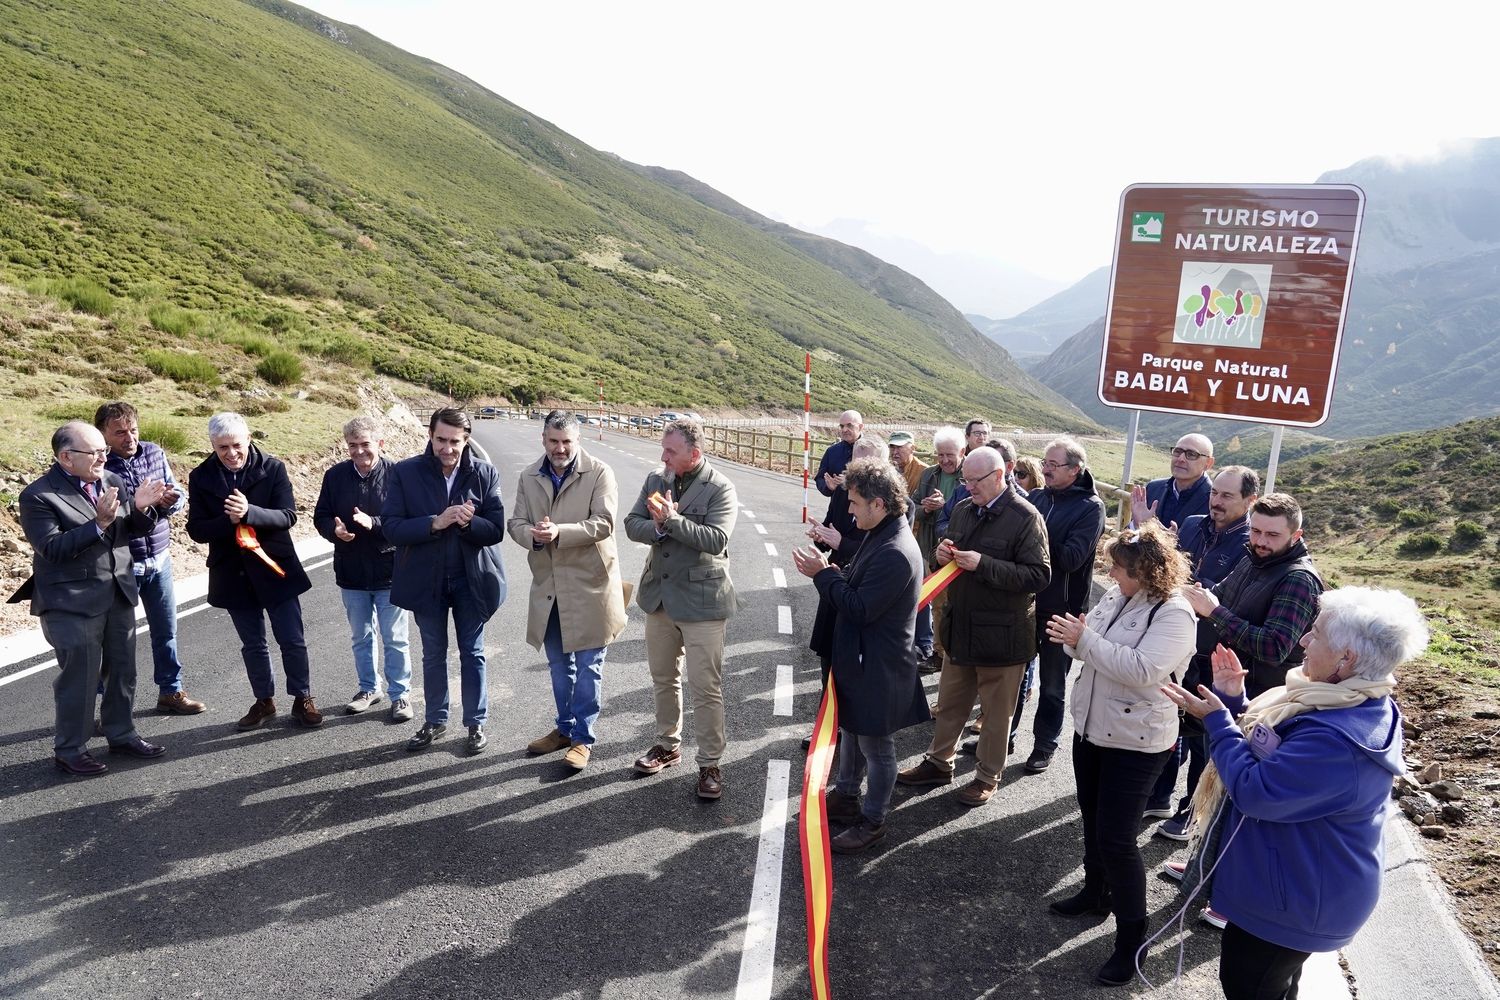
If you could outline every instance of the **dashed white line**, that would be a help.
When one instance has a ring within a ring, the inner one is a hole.
[[[756,529],[758,534],[765,535],[768,533],[766,528],[762,523],[757,522],[754,526]]]
[[[774,584],[779,588],[787,588],[787,579],[784,570],[779,567],[773,567],[772,571]]]
[[[790,717],[793,713],[793,666],[779,663],[776,667],[777,674],[772,715]]]
[[[768,555],[774,557],[778,556],[778,552],[775,545],[769,542],[765,542],[765,548]]]
[[[755,516],[754,512],[741,507],[740,512],[745,518],[753,520]]]
[[[772,759],[767,761],[767,780],[756,866],[739,973],[734,1000],[769,1000],[772,994],[786,821],[787,821],[790,760]]]
[[[792,622],[791,607],[782,605],[777,608],[778,616],[778,630],[779,634],[788,635],[792,635]]]

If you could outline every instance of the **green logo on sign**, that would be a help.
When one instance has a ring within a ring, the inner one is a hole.
[[[1132,216],[1131,231],[1131,243],[1161,243],[1164,224],[1164,213],[1156,212],[1134,212]]]

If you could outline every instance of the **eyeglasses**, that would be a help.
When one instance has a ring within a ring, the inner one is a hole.
[[[1172,447],[1171,454],[1175,457],[1182,457],[1194,462],[1205,457],[1212,457],[1194,450],[1177,447]]]
[[[1066,462],[1060,463],[1049,460],[1042,463],[1044,469],[1053,471],[1064,468],[1074,467],[1077,463]]]
[[[984,481],[988,477],[996,474],[1000,470],[997,468],[977,478],[962,477],[961,482],[972,491],[973,487]]]
[[[108,449],[81,450],[69,448],[65,450],[72,454],[89,456],[94,459],[105,458],[110,454]]]

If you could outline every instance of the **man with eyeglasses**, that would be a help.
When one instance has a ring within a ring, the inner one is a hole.
[[[839,439],[825,451],[818,466],[815,482],[817,490],[830,501],[822,523],[832,528],[842,536],[851,536],[858,530],[849,509],[849,498],[843,484],[843,472],[852,459],[854,443],[861,438],[864,424],[861,414],[854,410],[847,410],[840,414],[838,426]],[[836,566],[847,561],[835,552],[831,559]]]
[[[171,555],[169,518],[186,507],[186,495],[179,489],[161,446],[140,438],[137,410],[129,402],[115,401],[99,406],[93,420],[111,450],[105,468],[120,478],[132,491],[148,480],[159,479],[164,483],[164,495],[156,508],[157,521],[150,535],[130,540],[133,569],[149,629],[153,664],[153,678],[158,689],[157,712],[167,714],[190,715],[203,713],[207,705],[185,694],[177,641],[177,611]]]
[[[98,428],[77,420],[56,429],[51,440],[56,464],[23,491],[19,499],[21,526],[33,550],[33,574],[9,600],[30,600],[30,612],[39,618],[43,636],[56,652],[54,761],[65,774],[88,778],[106,773],[107,766],[90,755],[86,746],[92,733],[96,693],[103,678],[100,721],[110,752],[147,760],[161,755],[165,748],[142,740],[132,720],[136,673],[134,609],[139,597],[129,541],[152,533],[167,489],[161,478],[142,481],[134,491],[105,467],[109,451]]]
[[[952,783],[959,741],[977,695],[983,713],[991,719],[1008,720],[1014,711],[1025,666],[1035,650],[1036,618],[1034,595],[1048,582],[1050,569],[1045,528],[1040,515],[1005,478],[1006,464],[999,451],[982,446],[965,457],[962,473],[971,496],[955,508],[948,532],[935,549],[935,559],[940,565],[954,562],[963,570],[947,588],[947,605],[938,623],[945,658],[938,694],[939,705],[932,741],[922,761],[898,774],[899,783],[928,788]],[[958,792],[958,801],[967,806],[981,806],[993,796],[1006,765],[1008,734],[1003,724],[984,727],[978,740],[975,777]]]
[[[1062,729],[1067,678],[1072,661],[1060,644],[1049,641],[1044,624],[1055,615],[1083,616],[1089,595],[1096,547],[1106,522],[1106,510],[1095,489],[1094,479],[1086,466],[1086,449],[1072,438],[1064,437],[1052,441],[1045,450],[1042,468],[1044,487],[1032,491],[1028,498],[1041,515],[1046,526],[1051,572],[1050,582],[1037,594],[1035,648],[1039,658],[1040,693],[1033,724],[1034,744],[1024,768],[1029,773],[1041,773],[1049,767]],[[1012,720],[1012,734],[1019,726],[1019,710]]]
[[[914,506],[913,528],[926,568],[935,567],[935,550],[940,537],[937,528],[938,520],[947,500],[959,487],[964,435],[957,426],[944,426],[935,431],[933,439],[936,463],[920,474],[918,485],[910,497]],[[919,611],[916,628],[919,647],[926,636],[934,636],[935,644],[941,641],[934,634],[933,624],[940,616],[947,596],[945,592],[939,594],[929,605]],[[940,647],[927,647],[919,669],[925,674],[935,673],[942,668],[943,658]]]
[[[968,421],[965,428],[965,455],[987,445],[992,429],[990,423],[984,419],[976,417]]]
[[[1132,524],[1138,528],[1154,518],[1176,531],[1191,517],[1208,514],[1212,482],[1207,473],[1214,463],[1212,442],[1204,435],[1194,433],[1182,436],[1171,450],[1171,476],[1150,481],[1144,486],[1136,485],[1131,492]]]

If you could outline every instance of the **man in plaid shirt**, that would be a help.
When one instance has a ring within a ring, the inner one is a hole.
[[[157,526],[150,535],[130,540],[133,569],[150,632],[155,682],[159,690],[157,709],[161,713],[189,715],[204,712],[205,704],[189,697],[183,689],[182,670],[176,641],[177,611],[169,546],[170,536],[169,517],[185,507],[186,497],[177,484],[163,450],[155,443],[140,440],[137,410],[127,402],[116,401],[104,404],[97,410],[93,421],[110,450],[105,469],[119,477],[133,494],[141,483],[160,479],[167,489],[157,508]]]

